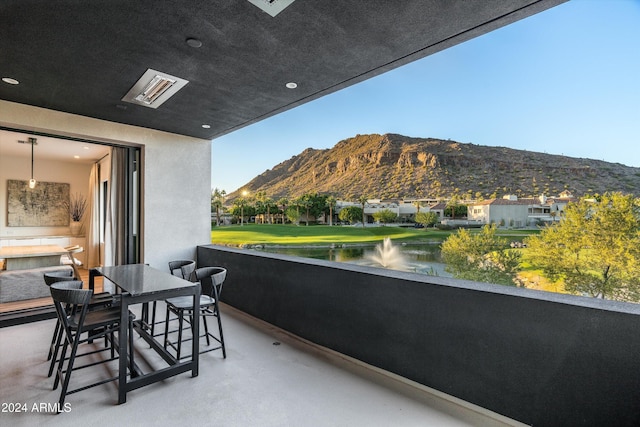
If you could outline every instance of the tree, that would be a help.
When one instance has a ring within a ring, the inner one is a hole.
[[[374,213],[373,216],[374,220],[375,220],[381,223],[385,224],[394,222],[397,218],[398,215],[394,212],[388,209],[383,209]]]
[[[287,218],[290,222],[295,223],[297,226],[300,217],[300,213],[297,207],[293,206],[290,206],[290,207],[286,209],[285,214]]]
[[[219,226],[220,224],[220,211],[223,210],[224,200],[227,191],[216,188],[212,191],[211,198],[211,203],[212,211],[216,211],[216,225]]]
[[[312,204],[311,195],[307,193],[303,195],[298,199],[297,204],[302,207],[306,210],[305,222],[306,224],[304,225],[308,226],[309,222],[310,212]]]
[[[255,194],[256,206],[256,213],[262,216],[262,223],[264,223],[266,218],[268,223],[272,223],[271,218],[271,207],[274,203],[272,199],[268,197],[266,191],[260,191]]]
[[[306,213],[306,225],[308,225],[311,217],[317,220],[318,217],[322,215],[326,212],[327,202],[326,203],[327,197],[326,195],[319,195],[316,193],[305,193],[296,200],[296,205],[305,209]]]
[[[427,212],[420,212],[416,214],[416,222],[420,224],[422,224],[426,227],[432,226],[436,224],[438,221],[438,216],[435,212],[429,211]]]
[[[339,220],[344,221],[351,223],[357,222],[362,216],[362,208],[355,206],[348,206],[341,209],[339,213]]]
[[[267,197],[264,201],[266,207],[266,211],[268,216],[268,220],[269,224],[273,224],[273,216],[271,215],[275,212],[273,212],[273,208],[275,208],[277,214],[277,207],[275,204],[274,200],[271,198]]]
[[[368,199],[368,197],[364,195],[361,195],[358,200],[362,207],[362,223],[363,229],[365,226],[365,205]]]
[[[280,206],[282,213],[282,224],[286,223],[285,222],[286,212],[287,207],[289,203],[288,199],[283,197],[284,198],[280,198],[277,202],[277,205]]]
[[[511,249],[506,239],[495,236],[497,227],[493,225],[486,225],[481,229],[480,233],[472,234],[466,229],[459,229],[457,233],[448,237],[441,245],[443,261],[447,264],[446,271],[450,272],[455,278],[478,281],[514,286],[523,284],[517,279],[520,264],[521,254],[519,250]]]
[[[300,207],[305,207],[305,201],[303,196],[300,196],[293,200],[292,204],[295,209],[297,213],[297,216],[295,222],[299,222],[298,221],[301,216],[300,211]],[[288,217],[290,221],[294,222],[290,218],[287,210],[287,217]],[[308,217],[307,219],[307,224],[308,222]]]
[[[563,279],[565,291],[599,298],[626,301],[640,301],[640,200],[630,195],[615,192],[605,194],[595,199],[585,197],[575,203],[569,204],[559,221],[545,227],[540,234],[527,239],[527,255],[532,266],[541,269],[548,278],[555,281]]]
[[[245,210],[248,214],[248,202],[246,198],[242,197],[238,197],[233,201],[233,205],[232,214],[239,218],[240,223],[242,226],[244,222]]]
[[[453,194],[447,203],[444,212],[445,216],[449,215],[453,219],[457,217],[462,217],[467,215],[467,206],[460,203],[460,199],[458,194]]]
[[[416,207],[417,210],[416,215],[420,213],[421,204],[420,203],[418,200],[415,201],[411,203]]]
[[[458,194],[452,194],[451,198],[447,201],[444,213],[445,213],[445,217],[449,211],[451,219],[455,219],[456,207],[457,207],[459,203],[459,199],[457,195]]]
[[[319,217],[327,214],[327,195],[320,195],[316,193],[308,193],[309,206],[309,212],[312,217],[317,220]]]
[[[336,198],[333,196],[328,196],[326,199],[326,204],[329,208],[329,225],[332,226],[333,214],[333,210],[337,202]]]

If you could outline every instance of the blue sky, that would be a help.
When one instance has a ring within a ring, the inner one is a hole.
[[[430,137],[491,146],[500,146],[574,157],[593,158],[640,168],[640,0],[574,0],[348,88],[216,139],[212,143],[212,187],[232,192],[266,170],[310,147],[318,149],[332,147],[339,141],[359,134],[378,133],[396,133],[413,137]]]

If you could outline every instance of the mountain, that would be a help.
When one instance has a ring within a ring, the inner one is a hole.
[[[320,150],[309,148],[261,174],[241,188],[252,194],[262,190],[275,201],[281,197],[294,198],[306,193],[331,194],[340,200],[354,200],[363,195],[372,198],[390,199],[405,198],[447,197],[454,193],[471,198],[501,197],[506,194],[515,194],[521,197],[541,195],[556,195],[567,189],[575,196],[615,191],[640,195],[640,169],[615,163],[499,147],[493,147],[429,138],[416,138],[393,134],[360,135],[340,141],[333,148]],[[240,195],[238,190],[227,196],[228,203]]]

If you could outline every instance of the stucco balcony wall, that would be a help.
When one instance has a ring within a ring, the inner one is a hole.
[[[635,305],[415,274],[210,245],[197,247],[198,265],[221,265],[229,270],[222,297],[225,303],[305,339],[463,400],[525,423],[538,426],[640,425],[640,306]]]

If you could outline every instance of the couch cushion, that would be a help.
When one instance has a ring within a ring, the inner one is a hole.
[[[49,288],[45,283],[43,277],[44,273],[62,273],[67,272],[71,280],[74,270],[69,266],[60,265],[62,266],[41,267],[32,269],[20,270],[0,271],[0,303],[25,300],[50,296]]]

